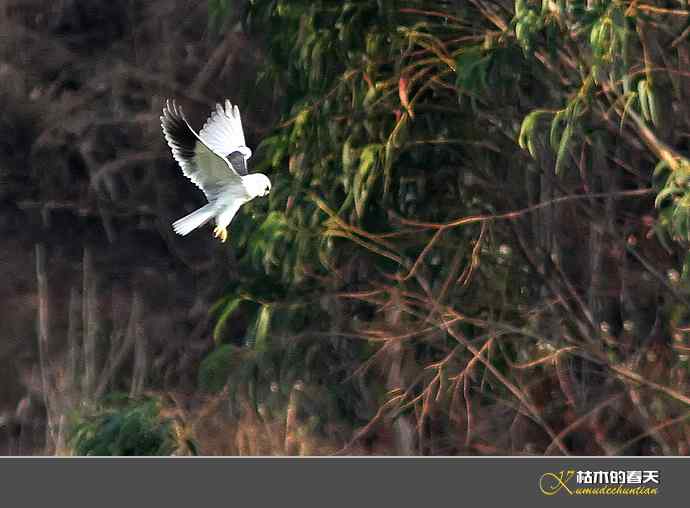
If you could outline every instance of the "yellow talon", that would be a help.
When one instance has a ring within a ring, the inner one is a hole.
[[[219,238],[222,242],[226,242],[228,235],[227,230],[228,229],[217,226],[214,229],[214,237]]]

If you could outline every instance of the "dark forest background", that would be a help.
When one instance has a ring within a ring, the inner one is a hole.
[[[686,0],[316,0],[126,0],[1,0],[0,9],[0,454],[417,455],[493,454],[682,455],[689,454],[690,247],[690,10]],[[203,204],[203,196],[180,172],[161,133],[159,115],[168,97],[182,105],[193,127],[199,129],[217,101],[227,98],[240,106],[248,145],[254,149],[249,170],[267,172],[273,183],[272,194],[242,207],[223,245],[205,227],[185,238],[174,235],[170,223]]]

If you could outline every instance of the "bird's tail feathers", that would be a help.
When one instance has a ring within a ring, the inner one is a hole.
[[[173,223],[173,228],[176,233],[183,236],[188,234],[195,229],[203,225],[213,218],[216,213],[215,207],[210,203],[181,218]]]

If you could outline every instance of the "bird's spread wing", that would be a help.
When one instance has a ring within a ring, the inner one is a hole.
[[[207,120],[200,132],[199,135],[203,142],[216,153],[226,157],[246,145],[240,114],[238,107],[231,104],[229,100],[225,100],[225,108],[219,104],[216,105],[216,109]]]
[[[174,102],[166,104],[161,117],[161,123],[164,135],[172,151],[174,157],[181,167],[184,174],[196,185],[202,190],[210,202],[214,201],[222,191],[226,190],[230,186],[243,186],[241,176],[236,172],[225,157],[211,146],[207,145],[203,139],[195,133],[188,123],[181,109]]]

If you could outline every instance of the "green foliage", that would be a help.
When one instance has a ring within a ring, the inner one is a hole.
[[[171,421],[161,416],[161,405],[158,399],[147,399],[132,401],[122,398],[112,398],[110,403],[104,403],[94,410],[85,412],[76,416],[70,432],[69,442],[74,455],[103,456],[133,456],[170,455],[174,453],[179,445],[176,439]]]
[[[218,392],[224,387],[233,369],[238,368],[241,364],[242,359],[240,354],[236,354],[238,349],[234,346],[226,344],[222,345],[206,356],[200,366],[198,383],[200,388],[207,392]]]
[[[490,30],[489,21],[466,23],[465,19],[477,20],[478,9],[467,4],[441,20],[424,14],[431,3],[417,2],[412,9],[396,1],[324,2],[254,0],[250,2],[244,18],[245,30],[263,40],[270,57],[261,82],[273,81],[284,94],[283,117],[279,127],[258,147],[256,169],[269,172],[274,185],[268,204],[253,203],[236,219],[232,239],[242,274],[214,310],[218,318],[214,336],[218,344],[228,341],[242,346],[221,345],[204,360],[198,384],[210,392],[227,387],[234,399],[247,389],[252,401],[278,408],[297,379],[305,383],[315,394],[322,383],[330,388],[312,403],[351,412],[361,394],[351,382],[344,383],[379,346],[362,341],[338,339],[337,331],[357,332],[357,323],[370,323],[375,307],[365,302],[343,302],[328,294],[375,286],[409,268],[430,239],[425,233],[381,241],[367,235],[399,230],[400,220],[445,221],[465,214],[492,212],[491,197],[468,183],[470,174],[483,178],[492,173],[494,164],[507,169],[519,152],[512,127],[486,126],[478,130],[473,124],[478,113],[490,111],[486,101],[510,105],[525,62],[521,47],[505,34],[491,34],[477,42],[476,28]],[[448,232],[423,264],[435,286],[451,276],[450,263],[458,251],[469,262],[478,229],[470,228]],[[509,270],[479,297],[474,288],[452,287],[448,297],[478,297],[466,310],[478,315],[491,312],[496,295],[504,299],[515,271]],[[438,343],[413,345],[410,357],[425,363],[439,358],[450,346],[445,337]],[[230,337],[228,324],[241,316],[249,317],[244,338]],[[366,397],[379,403],[385,392],[374,386]],[[507,258],[484,259],[483,269],[490,270]],[[506,171],[502,179],[522,181],[518,171]],[[413,280],[398,284],[401,290],[419,288]],[[487,145],[487,131],[493,136]]]
[[[411,208],[409,181],[418,181],[423,189],[446,186],[448,174],[430,168],[446,166],[461,159],[460,151],[439,149],[445,146],[460,146],[469,132],[465,119],[469,118],[461,108],[425,109],[468,94],[473,101],[488,87],[509,88],[508,73],[502,74],[515,60],[508,41],[488,39],[484,45],[452,48],[444,41],[465,28],[454,16],[439,24],[401,10],[396,2],[293,2],[256,0],[250,3],[245,16],[246,29],[263,37],[271,56],[268,73],[283,87],[286,95],[283,127],[264,140],[259,150],[262,163],[257,169],[268,170],[275,183],[268,210],[252,211],[252,221],[262,224],[257,231],[244,233],[243,225],[235,236],[241,263],[251,263],[285,289],[281,299],[305,289],[305,273],[325,275],[360,248],[337,240],[349,236],[339,222],[381,231],[391,228],[389,212],[406,214]],[[432,202],[422,215],[428,218],[453,215],[466,208],[444,209]],[[236,290],[259,300],[246,286]],[[423,119],[416,118],[416,108],[424,109]]]
[[[469,47],[456,58],[457,77],[456,82],[456,86],[473,93],[480,93],[489,86],[487,81],[489,73],[495,53],[495,51],[489,50],[481,46]]]
[[[512,23],[517,41],[525,53],[531,52],[535,39],[540,31],[544,28],[545,22],[547,18],[549,0],[543,0],[541,9],[527,0],[516,0],[515,5],[515,16]]]
[[[663,182],[655,201],[655,207],[662,208],[661,215],[661,224],[675,233],[676,239],[690,242],[690,164],[684,163],[672,170],[666,162],[660,162],[655,170],[654,175],[658,180]]]
[[[661,117],[662,99],[652,72],[647,72],[645,77],[636,77],[634,65],[638,62],[631,57],[631,48],[640,43],[637,26],[643,17],[631,15],[634,11],[625,8],[624,2],[609,0],[598,1],[586,8],[583,2],[567,2],[569,9],[550,10],[543,2],[541,13],[537,14],[536,5],[526,0],[516,0],[514,23],[516,38],[526,52],[531,48],[536,34],[547,19],[561,28],[549,42],[552,48],[574,43],[591,52],[591,59],[579,63],[580,79],[574,84],[577,90],[562,108],[554,111],[550,129],[549,144],[555,155],[555,174],[561,174],[568,165],[567,154],[577,148],[578,133],[588,128],[593,121],[591,107],[602,93],[614,94],[611,98],[620,108],[620,126],[621,132],[630,111],[638,110],[640,117],[654,127],[662,127],[664,122]],[[669,197],[673,197],[672,210],[665,214],[662,223],[679,238],[687,239],[689,234],[687,205],[690,201],[690,195],[685,184],[685,162],[675,177],[665,179],[656,201],[657,207]],[[549,110],[536,109],[525,115],[518,140],[519,145],[536,157],[539,134],[538,120],[549,115]],[[570,40],[572,32],[581,36],[580,40]]]
[[[638,134],[669,167],[657,173],[659,221],[655,228],[673,232],[675,241],[689,242],[690,206],[685,162],[650,130],[664,127],[665,92],[644,59],[637,14],[622,1],[516,1],[514,15],[486,8],[486,2],[252,0],[243,16],[245,31],[262,39],[269,56],[262,82],[279,88],[284,104],[280,123],[258,150],[259,168],[269,172],[275,186],[268,203],[253,203],[238,220],[234,241],[241,275],[218,306],[217,342],[241,342],[227,335],[228,325],[239,314],[250,318],[241,347],[221,346],[205,361],[199,384],[214,392],[222,387],[280,412],[288,394],[301,379],[316,392],[324,385],[338,395],[315,397],[315,407],[343,408],[361,396],[380,404],[397,402],[395,414],[414,415],[421,435],[432,405],[448,405],[434,417],[456,421],[467,408],[459,394],[480,391],[482,403],[517,398],[516,406],[531,407],[527,396],[519,396],[526,368],[560,386],[567,384],[561,372],[550,371],[562,351],[582,348],[590,361],[617,361],[617,353],[603,359],[596,348],[587,349],[599,335],[599,289],[580,281],[590,278],[581,266],[594,266],[602,257],[583,248],[628,216],[614,216],[615,205],[575,199],[580,192],[618,193],[617,172],[625,168],[623,188],[631,195],[650,181],[649,153],[627,161],[626,149],[641,147]],[[393,355],[406,382],[386,394],[379,371],[378,387],[363,396],[349,380],[384,362]],[[638,236],[608,239],[618,253],[620,243],[632,250]],[[471,345],[483,342],[488,349],[482,362]],[[446,325],[451,316],[462,316],[463,326]],[[561,400],[551,414],[560,414],[571,401]],[[530,417],[546,427],[533,407]],[[607,227],[597,223],[607,213]]]

